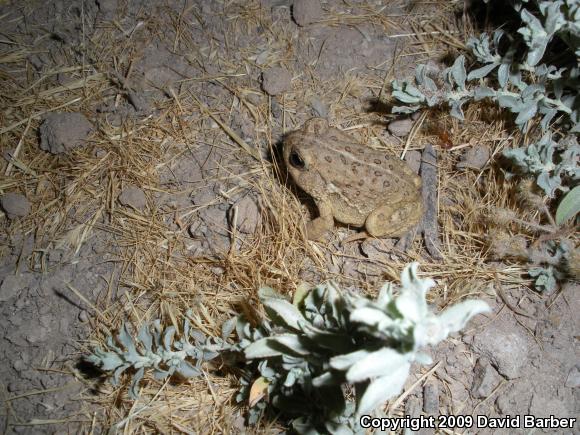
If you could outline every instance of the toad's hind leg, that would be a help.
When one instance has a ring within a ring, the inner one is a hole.
[[[374,237],[398,237],[403,235],[419,222],[422,212],[422,204],[419,202],[410,202],[406,201],[393,204],[385,205],[378,207],[369,214],[365,222],[365,227],[368,233]]]

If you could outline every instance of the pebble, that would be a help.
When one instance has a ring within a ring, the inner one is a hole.
[[[18,193],[10,192],[12,193],[7,193],[1,197],[0,202],[2,208],[7,214],[9,219],[12,219],[20,217],[24,217],[28,215],[31,209],[31,205],[27,198],[23,195]]]
[[[405,155],[405,161],[415,174],[418,174],[420,169],[422,155],[420,151],[414,150],[410,150],[412,151],[408,151]]]
[[[87,323],[89,319],[89,318],[88,314],[86,310],[81,310],[78,316],[79,321],[83,323]]]
[[[567,377],[565,385],[566,387],[575,388],[580,387],[580,365],[577,365],[571,369]]]
[[[273,67],[263,72],[262,77],[262,87],[264,91],[268,94],[272,96],[279,95],[291,89],[291,80],[292,78],[290,74],[286,69],[279,67]]]
[[[460,162],[457,163],[457,168],[463,168],[482,169],[487,163],[490,157],[490,150],[488,146],[484,145],[477,145],[470,148],[462,155]]]
[[[40,148],[53,154],[61,154],[77,147],[86,145],[86,138],[93,128],[92,125],[82,113],[49,113],[45,118],[39,129],[40,141]]]
[[[318,96],[314,96],[311,98],[310,105],[311,105],[313,114],[318,117],[325,118],[328,116],[328,106],[323,102],[322,102]]]
[[[139,210],[145,208],[147,201],[145,194],[141,189],[135,186],[129,186],[124,188],[118,198],[120,203],[123,205],[132,207]]]
[[[427,415],[434,415],[438,414],[439,408],[439,390],[438,385],[434,382],[428,382],[424,385],[423,392],[423,409]]]
[[[495,370],[486,358],[479,358],[474,369],[474,377],[472,385],[471,392],[474,397],[479,399],[488,397],[499,383],[501,381],[501,377]]]
[[[323,11],[319,0],[295,0],[292,7],[292,14],[293,18],[297,25],[301,26],[305,26],[313,23],[320,20],[321,16],[322,18]]]
[[[403,137],[409,134],[411,130],[413,125],[413,120],[406,118],[408,119],[401,119],[395,120],[390,122],[387,128],[389,132],[395,136],[399,137]]]
[[[234,206],[237,210],[236,222],[237,230],[245,234],[253,234],[257,227],[260,217],[260,210],[255,200],[251,196],[246,195],[235,204],[229,211],[229,218],[231,223],[233,224],[234,212]]]

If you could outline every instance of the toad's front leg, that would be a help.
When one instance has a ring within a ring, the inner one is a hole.
[[[310,240],[319,240],[323,237],[325,233],[333,227],[334,221],[332,210],[332,207],[326,202],[322,201],[316,203],[319,211],[319,217],[307,223],[306,227],[307,237]]]

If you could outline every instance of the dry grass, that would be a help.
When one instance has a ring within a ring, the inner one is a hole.
[[[250,7],[230,7],[225,18],[240,35],[259,24],[267,37],[259,60],[248,50],[234,54],[227,41],[199,45],[184,25],[184,11],[167,10],[166,21],[152,16],[145,22],[148,32],[135,32],[117,39],[111,28],[122,25],[105,22],[84,48],[91,67],[77,64],[53,70],[34,82],[10,79],[16,73],[32,76],[26,59],[36,48],[24,46],[0,54],[0,63],[8,72],[0,85],[0,146],[3,151],[12,150],[11,168],[3,161],[0,191],[21,191],[33,202],[33,212],[26,219],[3,225],[9,234],[35,234],[37,242],[33,265],[42,268],[44,250],[60,247],[76,253],[93,238],[105,238],[111,245],[112,260],[120,273],[119,284],[124,296],[114,301],[112,284],[94,303],[91,340],[80,345],[84,351],[101,342],[125,320],[137,325],[156,318],[179,329],[187,308],[194,308],[193,325],[209,335],[219,334],[221,323],[247,305],[257,305],[256,290],[265,283],[289,295],[301,281],[305,270],[322,279],[331,278],[373,293],[382,279],[396,280],[405,263],[414,260],[422,262],[422,273],[438,279],[437,300],[442,306],[464,297],[491,291],[489,285],[525,284],[522,266],[490,267],[486,262],[486,207],[506,207],[522,214],[512,199],[512,188],[491,164],[479,172],[458,172],[453,168],[463,148],[485,142],[495,155],[514,141],[501,119],[482,116],[485,106],[471,106],[462,125],[444,113],[432,113],[410,149],[421,149],[428,141],[440,145],[444,135],[452,145],[439,147],[439,216],[444,262],[429,262],[419,242],[408,253],[371,259],[332,243],[314,244],[305,240],[302,228],[307,214],[293,192],[280,183],[276,166],[264,159],[229,127],[234,112],[243,111],[254,124],[254,142],[274,151],[270,100],[254,103],[251,97],[262,93],[244,72],[244,63],[264,68],[297,56],[288,26],[268,21],[254,2]],[[386,96],[390,81],[420,62],[463,48],[463,32],[471,31],[450,20],[450,2],[439,2],[430,9],[415,8],[405,16],[385,17],[369,6],[363,15],[330,12],[323,24],[356,28],[359,23],[370,22],[398,41],[392,66],[385,61],[374,66],[376,74],[345,73],[342,81],[324,81],[310,67],[294,77],[294,89],[282,98],[283,124],[286,131],[301,123],[303,105],[316,95],[332,96],[331,117],[373,146],[400,155],[406,144],[384,142],[384,116],[361,110],[360,95]],[[125,94],[114,77],[129,77],[133,58],[139,50],[161,36],[167,23],[172,26],[174,47],[191,54],[191,61],[207,73],[195,79],[186,77],[168,92],[172,98],[162,104],[160,112],[140,122],[125,120],[118,126],[103,121],[91,137],[91,145],[58,158],[38,150],[37,129],[41,115],[58,110],[79,111],[94,119],[95,101],[118,105]],[[125,382],[117,389],[106,383],[98,385],[98,395],[85,394],[85,400],[97,405],[98,411],[88,417],[97,425],[113,425],[127,433],[173,432],[196,433],[227,433],[233,431],[235,378],[210,372],[179,385],[146,378],[138,402],[127,399]],[[241,189],[258,192],[262,202],[260,224],[255,238],[242,238],[235,231],[230,233],[233,248],[218,258],[207,256],[192,257],[187,251],[191,240],[186,228],[197,219],[198,205],[176,209],[160,205],[158,195],[187,195],[218,182],[235,181],[238,186],[218,199],[226,203]],[[182,156],[208,144],[233,155],[213,179],[186,186],[160,183],[161,173],[174,167]],[[142,213],[119,206],[115,198],[128,183],[140,186],[148,196],[148,208]],[[355,261],[377,272],[368,279],[362,274],[343,275],[344,261]],[[208,82],[226,90],[222,93],[203,95]],[[64,72],[72,78],[65,85],[57,84],[55,76]],[[205,62],[218,62],[221,73],[213,72]]]

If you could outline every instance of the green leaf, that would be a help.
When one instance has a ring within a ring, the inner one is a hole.
[[[568,192],[560,202],[557,209],[556,214],[556,224],[561,225],[576,215],[580,210],[580,186],[575,186],[572,190]]]

